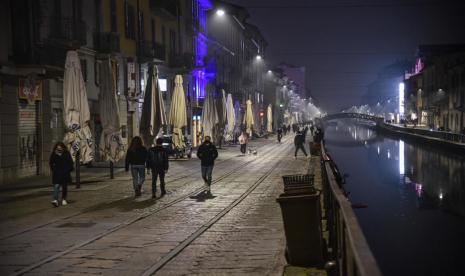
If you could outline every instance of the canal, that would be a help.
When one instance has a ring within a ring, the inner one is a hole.
[[[348,174],[345,187],[350,193],[349,197],[351,202],[362,208],[354,210],[372,251],[384,275],[465,275],[465,157],[424,145],[420,145],[399,139],[379,136],[373,128],[354,123],[349,120],[342,120],[326,128],[326,146],[341,171]]]

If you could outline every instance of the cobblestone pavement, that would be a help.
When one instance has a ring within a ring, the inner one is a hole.
[[[80,190],[70,189],[69,205],[55,208],[50,205],[51,187],[16,199],[0,202],[0,274],[49,275],[73,275],[92,274],[115,275],[138,275],[155,273],[159,275],[211,274],[262,275],[281,275],[285,264],[283,259],[285,242],[280,211],[275,199],[282,191],[281,175],[306,172],[308,160],[301,157],[295,160],[293,156],[292,136],[287,135],[281,145],[271,138],[254,140],[249,144],[258,147],[258,154],[241,156],[237,147],[227,147],[219,150],[219,159],[214,170],[214,180],[211,197],[203,192],[198,160],[172,161],[167,179],[168,196],[155,200],[151,199],[150,177],[146,180],[144,193],[141,199],[134,200],[130,174],[117,174],[114,180],[102,179],[97,183],[84,185]]]

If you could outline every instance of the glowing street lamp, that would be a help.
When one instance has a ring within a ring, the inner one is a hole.
[[[405,86],[403,82],[399,83],[399,112],[400,116],[403,116],[404,114],[404,92]]]
[[[225,14],[225,11],[223,9],[219,9],[216,11],[216,15],[221,17],[222,16],[226,15]]]
[[[257,55],[256,58],[257,60],[261,60],[263,58],[259,55]]]

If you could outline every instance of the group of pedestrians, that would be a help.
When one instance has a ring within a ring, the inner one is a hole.
[[[169,168],[169,160],[167,150],[162,147],[163,138],[156,138],[155,145],[148,149],[144,146],[141,138],[137,136],[132,139],[126,155],[125,166],[126,172],[130,170],[132,175],[135,197],[140,197],[142,193],[142,187],[145,181],[146,169],[148,174],[152,173],[152,198],[156,198],[157,190],[157,181],[159,178],[160,184],[160,197],[166,196],[165,177]],[[61,190],[62,194],[61,199],[61,205],[67,205],[67,190],[68,184],[72,182],[71,175],[74,165],[71,155],[64,143],[58,142],[54,147],[50,157],[49,164],[52,173],[53,195],[52,204],[56,207],[60,206],[59,195]],[[201,173],[207,193],[211,193],[212,175],[214,163],[218,156],[218,151],[211,141],[211,136],[206,136],[203,143],[199,147],[196,154],[201,161]]]
[[[141,138],[137,136],[132,139],[126,155],[125,166],[126,172],[130,170],[132,175],[135,197],[140,197],[142,193],[142,187],[145,180],[145,175],[152,173],[152,198],[156,198],[157,190],[157,181],[159,178],[160,184],[160,197],[166,196],[165,177],[169,168],[169,160],[167,150],[162,147],[163,138],[156,139],[155,145],[148,149],[144,146]],[[71,181],[71,172],[73,171],[74,165],[70,152],[62,142],[57,142],[54,147],[49,162],[52,174],[53,192],[53,199],[52,204],[57,207],[60,205],[59,196],[61,190],[62,194],[61,201],[61,205],[67,205],[67,186]],[[215,161],[219,155],[216,146],[211,142],[211,136],[205,136],[204,141],[199,147],[197,151],[197,156],[201,161],[201,172],[207,194],[211,192],[212,176]],[[294,140],[295,150],[295,159],[299,150],[301,150],[307,158],[308,157],[305,147],[305,138],[309,129],[308,126],[301,130],[297,130]],[[246,153],[248,136],[243,131],[239,138],[240,148],[242,154]],[[278,138],[280,144],[283,135],[290,130],[290,126],[284,126],[277,130]],[[322,130],[318,129],[316,135],[319,140],[323,138]],[[313,125],[310,129],[313,133]]]
[[[135,196],[137,197],[141,196],[142,186],[145,180],[145,170],[148,174],[152,173],[152,198],[156,198],[157,186],[157,179],[160,179],[160,188],[161,192],[160,196],[162,197],[166,194],[165,183],[165,176],[168,171],[169,167],[168,153],[166,151],[162,146],[163,138],[157,138],[154,146],[147,150],[143,143],[142,139],[138,136],[137,136],[132,139],[126,155],[125,166],[125,170],[127,171],[131,170],[133,181],[133,185]]]
[[[137,197],[141,196],[141,189],[145,179],[145,170],[146,168],[148,173],[152,172],[152,198],[156,198],[157,188],[157,178],[160,178],[160,188],[161,192],[160,197],[166,196],[165,180],[165,176],[169,168],[169,163],[168,152],[162,146],[162,139],[160,138],[156,139],[156,144],[148,150],[146,150],[140,137],[134,137],[128,150],[126,157],[126,171],[131,170],[135,195]],[[206,136],[203,143],[199,147],[196,154],[201,161],[201,172],[204,182],[206,191],[210,194],[210,188],[212,181],[212,173],[215,159],[218,157],[218,151],[211,141],[211,136]]]

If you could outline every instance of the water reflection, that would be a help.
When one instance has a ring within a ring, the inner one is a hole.
[[[429,148],[423,148],[413,145],[409,145],[404,151],[407,159],[406,167],[410,168],[406,176],[414,183],[420,185],[422,192],[419,193],[420,202],[430,207],[434,206],[442,208],[443,210],[455,213],[465,217],[465,161],[463,157],[457,156]]]
[[[378,136],[375,130],[363,126],[346,123],[338,123],[338,129],[329,126],[326,130],[326,145],[342,172],[351,175],[347,180],[346,189],[350,191],[350,200],[354,203],[366,204],[368,208],[354,210],[357,216],[369,243],[382,269],[384,275],[465,275],[462,256],[465,245],[465,185],[465,157],[423,145],[415,145],[410,142]]]
[[[420,206],[424,205],[430,208],[435,206],[443,208],[448,211],[465,216],[465,158],[436,148],[430,148],[406,143],[402,140],[385,139],[377,135],[376,131],[363,125],[352,125],[347,123],[345,124],[340,124],[337,128],[327,129],[327,144],[330,149],[333,146],[349,146],[353,147],[364,145],[369,151],[374,150],[380,158],[386,158],[392,162],[398,161],[398,171],[401,176],[400,180],[403,184],[412,186],[420,200],[419,202]],[[397,152],[399,154],[392,157],[393,153]],[[332,135],[335,131],[338,135]],[[382,165],[386,167],[391,165]]]

